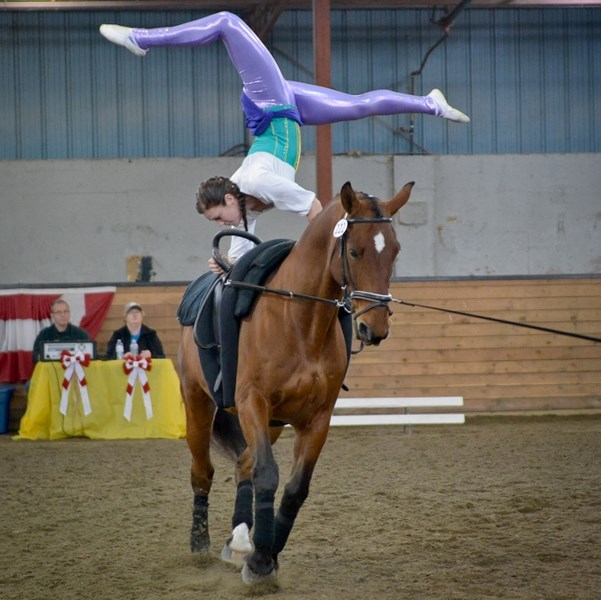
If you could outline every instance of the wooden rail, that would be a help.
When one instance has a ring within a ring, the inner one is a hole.
[[[334,414],[331,419],[331,426],[399,425],[456,424],[462,424],[466,421],[463,413],[440,413],[437,409],[463,406],[463,397],[402,398],[398,397],[389,397],[387,398],[339,398],[336,404]],[[380,412],[383,410],[404,409],[403,413]],[[337,414],[341,410],[352,410],[354,414]],[[412,412],[418,409],[425,409],[435,409],[431,412]]]

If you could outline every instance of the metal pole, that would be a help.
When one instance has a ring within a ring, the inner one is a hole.
[[[315,83],[320,86],[331,87],[331,33],[330,10],[330,0],[313,0],[313,28],[314,62]],[[332,199],[332,141],[330,124],[316,127],[316,170],[317,196],[323,206]]]

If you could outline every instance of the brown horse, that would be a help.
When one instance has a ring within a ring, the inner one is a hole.
[[[194,499],[191,547],[194,552],[209,551],[208,502],[214,471],[210,456],[211,439],[236,459],[237,493],[232,521],[233,533],[221,552],[222,559],[241,565],[244,582],[252,583],[270,579],[277,574],[278,556],[284,547],[299,511],[308,494],[312,474],[327,437],[331,417],[348,365],[347,345],[338,316],[341,306],[353,313],[355,335],[363,345],[379,344],[389,333],[389,285],[393,267],[399,248],[391,218],[408,200],[413,186],[413,181],[387,202],[353,192],[349,182],[343,186],[339,199],[332,201],[308,226],[283,263],[266,284],[270,289],[289,290],[288,296],[263,292],[250,315],[241,322],[234,410],[225,411],[216,409],[202,372],[192,327],[183,327],[179,358],[180,373],[187,414],[187,440],[192,457],[191,477]],[[295,432],[292,475],[285,487],[278,511],[274,515],[274,499],[279,480],[278,468],[272,452],[272,445],[280,435],[284,423],[290,424]],[[248,533],[254,525],[252,543]]]

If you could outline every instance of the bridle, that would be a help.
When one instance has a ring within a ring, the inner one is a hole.
[[[354,321],[360,316],[375,308],[384,307],[388,310],[388,315],[393,314],[388,305],[392,300],[391,294],[382,294],[356,289],[356,285],[350,267],[347,248],[347,234],[348,230],[346,227],[340,238],[340,254],[342,262],[342,268],[341,287],[343,294],[343,306],[346,311],[353,314]],[[381,223],[392,223],[391,217],[366,217],[350,218],[345,214],[343,220],[349,225],[358,224]],[[357,312],[353,312],[352,307],[352,301],[356,299],[371,302],[371,304]]]

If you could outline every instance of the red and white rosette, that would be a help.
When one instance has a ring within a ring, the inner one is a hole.
[[[124,410],[124,417],[131,422],[131,417],[133,405],[133,395],[137,380],[139,381],[142,389],[144,405],[147,419],[151,419],[153,415],[150,392],[150,387],[148,379],[147,372],[151,370],[151,358],[146,359],[140,356],[134,356],[129,353],[125,355],[123,366],[124,370],[128,377]]]
[[[84,413],[87,416],[92,412],[90,403],[85,375],[84,367],[89,366],[90,360],[90,355],[79,351],[72,354],[67,350],[63,350],[60,359],[61,365],[65,372],[62,384],[60,407],[60,413],[66,416],[67,412],[69,395],[69,388],[74,375],[76,375],[79,387]]]

